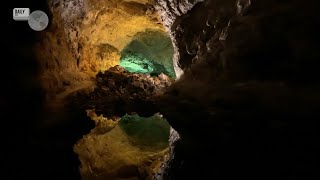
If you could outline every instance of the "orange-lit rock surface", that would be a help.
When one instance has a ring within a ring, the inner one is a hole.
[[[131,1],[113,0],[107,1],[91,0],[74,0],[62,1],[51,0],[49,3],[52,19],[47,31],[43,32],[38,44],[34,49],[37,53],[42,72],[40,76],[42,84],[47,94],[48,100],[54,99],[57,94],[63,93],[67,94],[90,82],[92,77],[100,71],[104,71],[113,66],[119,64],[121,50],[129,43],[136,34],[149,30],[164,31],[164,27],[160,21],[159,17],[151,3],[153,1]]]

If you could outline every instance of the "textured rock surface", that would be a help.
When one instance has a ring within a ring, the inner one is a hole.
[[[319,20],[316,9],[319,5],[318,1],[310,1],[306,3],[302,1],[260,1],[208,0],[196,4],[187,14],[177,17],[171,26],[180,57],[179,61],[181,66],[185,71],[183,76],[171,86],[162,98],[160,111],[173,127],[180,134],[181,138],[174,151],[175,156],[167,172],[166,179],[174,179],[211,177],[213,179],[228,179],[241,177],[259,179],[281,178],[316,179],[319,167],[314,160],[319,159],[318,150],[314,143],[319,139],[317,121],[320,101],[319,96],[319,75],[315,67],[319,67],[319,36],[316,35],[319,30]]]
[[[164,31],[164,28],[160,21],[151,1],[122,1],[115,0],[107,1],[69,0],[65,1],[55,0],[50,0],[48,3],[50,11],[50,25],[47,30],[43,32],[39,41],[34,50],[42,53],[37,53],[41,71],[41,82],[48,100],[58,101],[56,96],[62,96],[59,94],[68,94],[82,88],[82,84],[89,83],[96,74],[100,71],[104,71],[111,67],[119,64],[120,57],[120,53],[124,47],[126,47],[137,33],[143,32],[147,29],[157,31]]]
[[[91,1],[85,0],[68,0],[64,1],[56,0],[50,0],[48,3],[48,13],[50,17],[50,24],[46,30],[38,34],[38,39],[33,49],[39,68],[39,73],[37,80],[41,83],[42,93],[45,98],[45,109],[47,116],[41,126],[49,126],[53,124],[58,124],[63,117],[55,117],[59,115],[63,116],[65,99],[68,95],[81,90],[89,90],[94,88],[95,75],[100,71],[104,71],[120,63],[120,58],[122,50],[126,47],[138,36],[147,32],[157,32],[167,39],[166,43],[161,45],[169,45],[168,38],[164,32],[165,29],[153,5],[154,1],[125,1],[121,0],[103,1],[95,0]],[[162,49],[146,46],[146,48],[159,51],[148,56],[149,60],[155,62],[157,71],[170,71],[173,78],[171,57],[173,53],[171,48],[167,49],[157,43],[157,47]],[[151,33],[152,37],[150,39],[158,37]],[[142,38],[148,39],[146,34]],[[156,60],[161,62],[156,64]],[[163,64],[165,68],[159,64]]]
[[[97,74],[96,80],[97,82],[96,87],[93,92],[83,91],[79,91],[73,94],[68,97],[71,107],[79,107],[84,110],[89,109],[95,109],[98,114],[103,114],[107,117],[111,117],[116,116],[120,117],[131,112],[136,112],[140,115],[146,117],[150,116],[157,112],[155,104],[156,97],[160,96],[172,83],[174,80],[163,74],[162,74],[157,77],[152,77],[146,74],[140,74],[130,73],[120,66],[115,66],[102,73]]]
[[[160,16],[162,21],[165,26],[167,31],[171,37],[173,44],[175,54],[174,55],[173,63],[176,75],[178,78],[183,74],[183,70],[181,68],[179,61],[181,61],[181,53],[184,54],[184,50],[183,47],[179,47],[179,45],[177,41],[177,36],[174,28],[174,24],[176,24],[180,22],[179,17],[182,16],[188,12],[193,6],[199,2],[201,2],[204,0],[184,0],[180,1],[176,0],[156,0],[155,3],[155,7]]]

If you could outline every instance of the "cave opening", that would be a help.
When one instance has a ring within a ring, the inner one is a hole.
[[[111,65],[107,68],[100,68],[103,66],[98,66],[100,70],[95,77],[96,85],[92,92],[81,91],[70,95],[71,107],[81,107],[81,111],[87,111],[87,116],[95,122],[95,126],[91,131],[76,142],[74,146],[74,151],[78,156],[81,163],[80,170],[81,177],[85,179],[105,178],[112,179],[122,177],[124,173],[126,177],[139,177],[143,179],[153,177],[160,169],[164,167],[170,155],[170,139],[173,129],[165,118],[160,114],[157,106],[153,106],[152,102],[170,86],[175,80],[176,76],[173,64],[174,49],[171,38],[164,30],[149,29],[147,28],[134,34],[126,44],[121,48],[105,43],[99,44],[97,51],[98,59],[106,61],[114,58],[119,60],[112,61],[118,65]]]
[[[176,77],[173,65],[173,57],[174,51],[171,39],[165,32],[161,31],[151,30],[148,29],[143,32],[140,32],[135,35],[133,39],[121,52],[120,65],[130,72],[134,73],[138,73],[149,74],[153,76],[157,76],[162,73],[172,78]]]

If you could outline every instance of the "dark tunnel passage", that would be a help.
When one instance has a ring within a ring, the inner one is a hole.
[[[320,20],[317,8],[320,4],[317,0],[306,1],[298,0],[289,1],[211,0],[198,1],[140,0],[98,1],[72,0],[26,1],[10,1],[6,11],[10,27],[4,36],[9,44],[1,75],[3,82],[1,97],[1,135],[4,139],[1,150],[1,180],[22,179],[81,179],[85,180],[106,179],[154,179],[158,180],[185,179],[234,179],[238,178],[257,179],[319,179],[319,113],[320,109],[319,80],[319,34]],[[43,10],[48,14],[51,22],[45,31],[36,32],[29,28],[27,23],[12,21],[12,8],[27,7],[33,10]],[[177,79],[176,68],[182,68],[183,75]],[[99,52],[110,47],[111,52]]]

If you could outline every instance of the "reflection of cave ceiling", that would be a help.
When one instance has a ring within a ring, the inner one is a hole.
[[[119,120],[114,121],[114,120],[106,118],[101,115],[99,117],[93,110],[87,110],[88,116],[96,123],[96,127],[92,129],[90,133],[86,135],[75,144],[74,149],[78,155],[81,162],[80,172],[83,180],[114,179],[121,179],[125,177],[127,179],[151,179],[153,175],[152,173],[156,173],[163,158],[167,151],[170,127],[167,121],[157,114],[147,118],[136,116],[138,115],[126,115]]]

